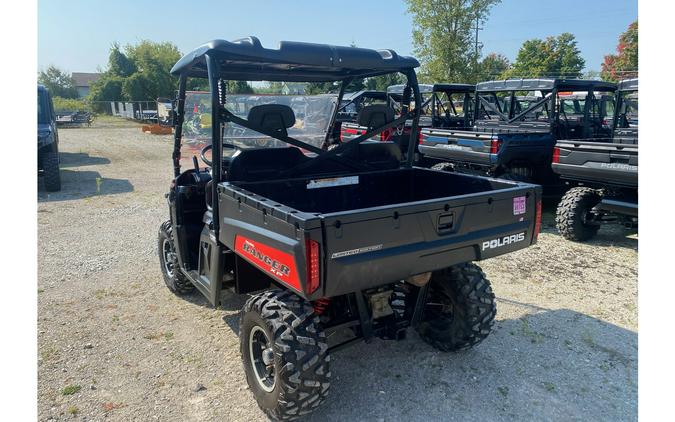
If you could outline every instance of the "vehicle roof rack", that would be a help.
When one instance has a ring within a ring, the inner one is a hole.
[[[488,81],[479,83],[475,86],[477,91],[493,92],[498,91],[529,90],[551,90],[555,88],[572,91],[579,90],[589,90],[587,89],[616,91],[617,85],[610,82],[594,80],[564,79],[510,79],[508,80]]]
[[[629,91],[638,90],[638,78],[634,78],[632,79],[628,79],[622,80],[618,82],[618,89],[624,91]]]
[[[289,41],[281,41],[277,49],[264,48],[258,39],[253,36],[232,41],[216,39],[206,43],[183,56],[174,66],[170,73],[174,75],[185,75],[189,77],[208,78],[206,55],[212,56],[219,64],[221,78],[229,80],[242,80],[251,81],[255,80],[296,82],[337,81],[352,77],[361,78],[412,69],[420,65],[415,58],[398,55],[394,50],[378,50]]]

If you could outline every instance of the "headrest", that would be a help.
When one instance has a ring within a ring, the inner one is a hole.
[[[295,116],[292,108],[286,105],[274,104],[266,104],[252,107],[249,111],[247,119],[248,121],[265,129],[275,131],[279,131],[286,135],[286,129],[292,127],[295,123]]]
[[[364,126],[370,128],[376,128],[384,125],[394,120],[394,110],[389,106],[381,104],[376,104],[363,107],[358,114],[357,121],[360,126]]]

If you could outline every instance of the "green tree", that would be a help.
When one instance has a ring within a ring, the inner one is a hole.
[[[331,82],[312,82],[307,84],[305,91],[306,94],[311,95],[321,94],[328,93],[335,93],[339,90],[339,85],[335,83]]]
[[[398,73],[390,73],[392,74],[387,74],[369,78],[367,78],[366,83],[366,88],[370,90],[385,91],[389,86],[394,85],[405,83],[405,77]]]
[[[637,77],[638,73],[638,20],[629,25],[628,30],[620,35],[616,55],[612,54],[606,55],[602,64],[601,71],[601,76],[603,80],[615,81]]]
[[[113,43],[110,52],[108,62],[108,72],[113,75],[120,77],[129,77],[138,70],[132,60],[130,59],[122,52],[118,43]]]
[[[477,82],[497,79],[507,71],[510,69],[511,65],[508,59],[504,55],[496,53],[491,53],[481,60],[479,67],[479,76]]]
[[[533,78],[542,77],[577,78],[581,76],[581,72],[585,65],[585,61],[582,57],[575,38],[571,33],[563,33],[556,37],[548,37],[544,40],[534,39],[525,41],[519,51],[513,66],[504,73],[503,78]]]
[[[77,91],[74,86],[74,82],[71,75],[64,71],[52,65],[50,65],[47,69],[39,72],[38,75],[38,82],[46,87],[51,92],[52,96],[66,98],[78,98],[79,96]]]
[[[408,11],[413,17],[413,31],[412,36],[415,55],[421,62],[420,80],[424,82],[476,82],[478,71],[478,59],[480,55],[480,45],[476,50],[474,29],[477,22],[481,24],[485,22],[493,5],[497,4],[502,0],[406,0],[408,7]]]

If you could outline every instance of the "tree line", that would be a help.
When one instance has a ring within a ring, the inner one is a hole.
[[[415,56],[420,60],[419,79],[423,83],[446,82],[473,83],[487,80],[517,78],[557,77],[561,78],[600,77],[605,80],[614,81],[637,76],[638,62],[638,22],[633,22],[619,38],[616,53],[605,55],[600,72],[582,74],[585,64],[573,34],[565,33],[540,39],[525,40],[512,64],[503,54],[492,52],[482,57],[482,45],[475,42],[475,26],[486,24],[491,8],[502,0],[406,0],[413,24],[412,38]],[[147,101],[162,97],[173,98],[177,85],[177,79],[169,74],[170,70],[182,54],[172,42],[154,42],[145,40],[137,44],[122,47],[116,42],[110,48],[107,66],[100,77],[91,87],[86,99],[79,99],[71,74],[51,65],[38,73],[38,81],[49,89],[55,98],[55,108],[75,108],[78,102],[84,107],[82,100],[94,105],[109,101]],[[371,90],[384,90],[388,86],[404,82],[400,75],[392,74],[353,81],[346,91]],[[284,86],[280,83],[271,83],[267,86],[253,88],[244,81],[230,81],[227,86],[230,93],[279,93]],[[335,92],[337,85],[329,83],[310,83],[305,91],[309,94]],[[188,90],[208,89],[207,81],[199,79],[188,79]]]

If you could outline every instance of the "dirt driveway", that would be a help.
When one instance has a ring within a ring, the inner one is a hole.
[[[171,174],[170,137],[141,134],[139,125],[101,119],[90,128],[61,130],[63,192],[48,194],[38,185],[38,344],[38,408],[40,420],[243,421],[266,420],[248,390],[239,357],[237,315],[244,299],[233,296],[223,308],[211,309],[197,293],[185,300],[172,295],[163,285],[156,253],[157,227],[169,216],[164,196]],[[480,263],[491,280],[498,299],[497,323],[491,336],[474,350],[453,355],[435,351],[410,330],[405,342],[376,341],[340,351],[332,357],[333,380],[328,402],[307,420],[425,421],[436,420],[624,421],[637,419],[637,235],[618,227],[603,228],[596,240],[583,244],[570,243],[556,235],[551,208],[545,213],[543,232],[536,247]]]

